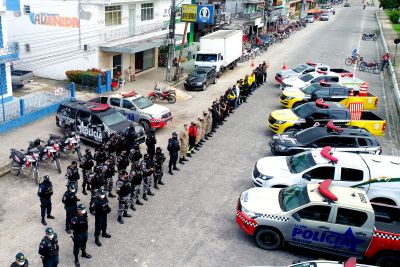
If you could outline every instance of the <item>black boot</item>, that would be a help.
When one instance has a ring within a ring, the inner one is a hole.
[[[107,233],[103,233],[102,236],[103,237],[107,238],[111,238],[111,235]]]
[[[51,215],[47,215],[47,218],[50,219],[55,219],[55,217]]]
[[[205,140],[209,140],[208,136],[206,134],[205,139]]]
[[[87,193],[85,189],[83,189],[82,192],[84,195],[87,195]]]
[[[128,218],[132,217],[132,215],[127,213],[126,210],[123,215],[123,217],[127,217]]]
[[[113,198],[117,197],[115,196],[117,195],[114,195],[110,192],[108,196],[108,197]]]
[[[99,247],[103,246],[102,245],[100,241],[99,242],[99,237],[95,237],[95,244]]]
[[[71,234],[71,230],[69,229],[67,229],[65,230],[67,234]]]
[[[134,211],[136,211],[136,209],[132,203],[130,206],[130,208]]]
[[[180,158],[179,161],[180,164],[184,165],[186,163],[183,162],[183,158]]]
[[[180,169],[175,166],[174,168],[173,166],[173,170],[180,171]]]
[[[146,195],[144,193],[143,195],[143,200],[148,201],[148,199]]]
[[[136,199],[136,204],[139,205],[144,205],[142,204],[144,203],[140,202],[139,198],[137,201]]]
[[[159,189],[157,182],[154,186],[155,189],[159,190]]]
[[[185,161],[190,161],[184,157],[183,158],[182,160]]]
[[[76,267],[80,267],[80,263],[78,258],[76,256],[75,259],[75,265]]]
[[[187,153],[188,158],[189,157],[192,157],[190,153]]]
[[[42,218],[41,223],[45,226],[47,226],[47,223],[44,218]]]
[[[118,216],[118,217],[117,221],[121,224],[124,224],[124,222],[122,218],[122,216]]]
[[[93,257],[89,254],[85,252],[87,251],[82,251],[82,255],[81,256],[85,258],[88,258],[89,259]]]
[[[171,175],[174,175],[172,171],[172,169],[170,169],[168,173]]]
[[[199,151],[198,144],[194,149],[198,151]]]
[[[147,194],[147,195],[154,196],[154,195],[153,191],[152,193],[150,189]]]

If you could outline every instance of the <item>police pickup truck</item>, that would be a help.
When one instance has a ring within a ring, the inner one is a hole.
[[[302,64],[301,64],[293,68],[281,71],[276,74],[275,79],[279,84],[281,84],[283,80],[292,77],[298,77],[302,75],[307,73],[314,72],[317,70],[326,71],[330,71],[330,67],[324,64],[318,63],[314,63],[310,61],[306,62],[308,63]]]
[[[142,96],[138,94],[134,91],[127,93],[122,93],[114,95],[108,96],[101,96],[89,101],[103,104],[107,104],[111,107],[116,109],[126,116],[130,120],[138,123],[143,126],[143,127],[147,133],[150,128],[157,129],[162,128],[172,121],[172,116],[170,110],[167,108],[157,104],[155,104],[147,98]]]
[[[365,96],[361,94],[359,90],[354,90],[351,88],[335,83],[327,83],[324,81],[320,81],[320,83],[313,83],[309,85],[302,88],[295,88],[287,90],[282,91],[280,95],[280,101],[283,106],[287,108],[294,108],[298,106],[307,102],[314,101],[321,98],[325,101],[337,102],[341,103],[347,107],[349,107],[350,103],[363,103],[363,110],[373,110],[377,109],[378,97],[375,96],[368,92],[367,92]]]
[[[382,267],[400,266],[400,211],[398,207],[381,204],[371,204],[364,191],[358,189],[335,186],[330,186],[331,180],[326,180],[319,184],[309,184],[295,185],[285,188],[252,188],[242,193],[237,203],[236,216],[236,221],[245,232],[254,237],[256,243],[260,248],[268,250],[275,250],[287,243],[292,245],[346,257],[352,257],[363,258]]]
[[[271,112],[268,121],[269,126],[273,132],[278,134],[289,131],[296,131],[308,128],[316,124],[326,125],[331,119],[335,125],[342,126],[353,126],[364,129],[376,136],[383,136],[386,125],[386,121],[370,111],[362,111],[362,105],[358,106],[357,104],[351,112],[350,110],[340,103],[336,102],[325,102],[321,99],[314,102],[309,102],[292,109],[284,109]]]
[[[281,84],[280,87],[281,90],[287,90],[293,88],[301,88],[308,85],[312,83],[319,83],[323,80],[329,83],[338,83],[344,86],[347,86],[358,90],[360,85],[365,82],[364,81],[355,77],[354,77],[352,73],[344,69],[330,69],[330,72],[319,70],[305,74],[299,77],[293,77],[285,79]]]
[[[143,143],[145,139],[145,135],[143,127],[134,122],[130,122],[125,116],[115,109],[110,108],[108,104],[102,104],[76,100],[75,101],[65,102],[60,105],[57,111],[56,118],[56,125],[62,129],[66,133],[73,131],[77,131],[82,139],[89,141],[96,144],[100,144],[109,138],[112,133],[124,132],[130,125],[134,125],[136,133],[136,142]]]

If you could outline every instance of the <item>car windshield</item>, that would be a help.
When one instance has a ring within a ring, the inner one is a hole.
[[[200,69],[196,69],[191,72],[190,76],[198,78],[201,78],[206,77],[207,73],[205,70]]]
[[[310,151],[306,151],[292,156],[287,157],[287,164],[290,171],[290,172],[295,173],[300,173],[316,165],[316,163],[314,160]]]
[[[197,54],[196,59],[196,61],[200,61],[215,62],[217,59],[217,55],[215,54]]]
[[[315,113],[315,108],[312,104],[314,103],[307,103],[302,105],[301,105],[293,109],[292,109],[295,114],[299,117],[302,118],[306,118]]]
[[[313,78],[315,78],[310,74],[306,74],[300,77],[300,78],[303,82],[307,82],[311,80]]]
[[[317,89],[314,84],[310,84],[310,85],[304,87],[300,89],[304,94],[309,95],[310,95]]]
[[[289,211],[301,206],[302,206],[310,202],[307,191],[307,186],[308,185],[305,184],[301,185],[295,185],[285,188],[281,189],[279,193],[279,200],[280,206],[283,211]]]
[[[322,136],[323,136],[324,131],[326,134],[326,132],[325,128],[317,127],[311,127],[298,132],[294,134],[294,136],[297,140],[299,142],[305,145],[307,145],[311,142],[312,142]]]
[[[135,105],[137,107],[140,109],[144,109],[149,107],[155,104],[147,98],[146,98],[142,96],[138,98],[137,98],[132,101]]]
[[[300,65],[296,67],[292,70],[297,73],[301,73],[309,67],[305,65]]]
[[[306,18],[313,18],[315,16],[311,15],[307,15]]]
[[[123,122],[127,120],[126,117],[119,112],[116,111],[101,117],[102,122],[106,125],[108,126],[112,126]]]

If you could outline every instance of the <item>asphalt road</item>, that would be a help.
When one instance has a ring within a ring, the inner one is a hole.
[[[160,191],[154,190],[156,195],[135,212],[130,211],[135,217],[125,219],[125,224],[121,225],[116,222],[117,201],[112,198],[111,203],[113,210],[109,217],[109,232],[113,237],[108,240],[101,239],[103,246],[99,249],[94,243],[93,232],[94,218],[90,216],[90,230],[87,251],[94,256],[91,260],[81,258],[81,266],[215,266],[280,265],[289,264],[296,259],[315,258],[315,254],[296,250],[264,251],[258,248],[250,237],[245,234],[235,223],[235,206],[240,193],[252,186],[250,174],[257,159],[269,155],[266,140],[272,136],[266,122],[269,112],[280,107],[278,99],[279,90],[272,78],[281,67],[284,61],[291,66],[311,60],[328,64],[333,67],[344,67],[344,59],[350,55],[353,48],[359,47],[360,53],[367,59],[379,58],[376,43],[371,41],[360,41],[360,33],[375,32],[376,26],[373,9],[362,10],[358,2],[353,1],[351,8],[337,8],[336,14],[327,22],[315,22],[283,43],[275,46],[258,58],[256,64],[266,60],[270,62],[271,69],[268,83],[257,90],[247,103],[241,106],[203,147],[182,169],[173,176],[166,174],[164,178],[166,183]],[[45,227],[40,224],[39,201],[36,195],[37,189],[31,181],[9,176],[0,178],[0,266],[9,266],[17,251],[23,251],[33,266],[40,266],[40,261],[37,252]],[[61,198],[65,188],[63,175],[56,175],[54,165],[49,171],[55,186],[55,194],[53,198],[55,221],[48,220],[60,237],[60,266],[73,266],[72,242],[64,230],[65,214],[61,204]],[[210,101],[242,75],[250,71],[250,62],[246,62],[233,71],[229,71],[213,86],[206,92],[192,93],[206,98]],[[385,96],[380,75],[356,72],[356,76],[368,81],[371,92],[378,95],[380,100],[378,113],[386,118]],[[207,103],[190,100],[182,105],[182,109],[192,110],[191,116],[207,108]],[[380,139],[383,145],[385,154],[397,153],[390,141],[390,135]],[[37,131],[45,131],[48,122],[42,121],[37,126]],[[160,144],[165,144],[168,129],[161,131],[162,136]],[[79,195],[84,204],[88,204],[90,198]],[[179,123],[192,118],[188,115],[179,119]],[[3,144],[4,149],[16,144]],[[63,171],[67,165],[67,161],[63,160]],[[193,111],[193,105],[200,105]]]

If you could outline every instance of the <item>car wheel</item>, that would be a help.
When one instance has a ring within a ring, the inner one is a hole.
[[[295,108],[305,103],[303,102],[299,101],[301,102],[297,102],[293,104],[292,108]]]
[[[207,87],[205,83],[202,87],[202,91],[205,91]]]
[[[216,84],[217,83],[217,79],[214,75],[213,84]]]
[[[255,237],[256,244],[261,248],[267,250],[275,250],[282,246],[282,238],[280,234],[275,230],[271,228],[262,228],[256,232]]]
[[[148,133],[149,132],[151,127],[149,122],[147,121],[142,120],[138,122],[140,123],[139,124],[144,128],[145,133]]]
[[[393,255],[384,255],[377,258],[375,265],[376,264],[377,266],[386,267],[395,267],[400,266],[400,257]]]
[[[284,132],[289,133],[290,132],[294,134],[295,133],[299,131],[298,129],[291,127],[287,128]]]
[[[157,101],[156,100],[156,97],[154,96],[149,96],[148,99],[153,102]]]

